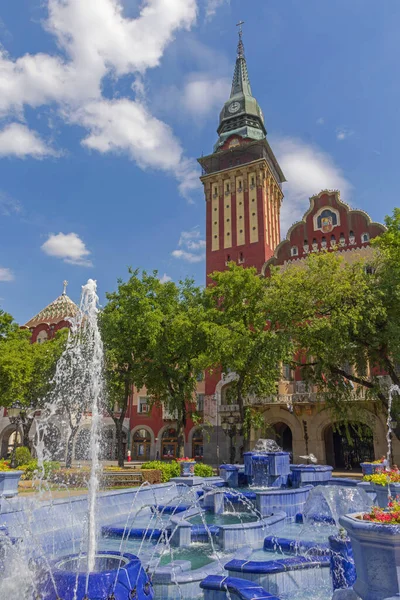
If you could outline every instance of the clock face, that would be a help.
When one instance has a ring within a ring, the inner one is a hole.
[[[240,103],[236,101],[234,101],[229,105],[228,109],[230,113],[236,113],[240,108]]]

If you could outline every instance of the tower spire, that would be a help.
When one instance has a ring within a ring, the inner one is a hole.
[[[245,56],[243,41],[243,31],[242,26],[245,22],[240,20],[237,24],[239,38],[237,50],[237,58],[234,72],[230,98],[238,94],[242,94],[250,96],[252,95]]]

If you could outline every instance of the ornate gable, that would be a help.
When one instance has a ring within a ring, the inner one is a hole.
[[[347,252],[355,250],[360,251],[368,247],[370,239],[376,237],[385,231],[385,225],[373,222],[368,214],[361,210],[353,210],[341,200],[339,191],[324,190],[310,198],[310,207],[301,220],[290,227],[286,238],[277,247],[273,256],[263,266],[262,273],[266,275],[269,265],[284,265],[304,259],[311,252],[317,252],[322,250]]]

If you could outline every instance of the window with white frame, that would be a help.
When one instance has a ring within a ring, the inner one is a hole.
[[[370,238],[369,239],[369,234],[367,233],[363,233],[361,237],[362,243],[366,243],[368,242]]]
[[[202,412],[204,411],[204,395],[203,393],[199,393],[198,395],[197,393],[197,411]]]
[[[284,381],[291,381],[292,379],[292,372],[291,368],[289,364],[283,364],[282,367],[282,377]]]
[[[291,256],[297,256],[298,254],[298,250],[297,246],[293,246],[291,249]]]
[[[139,397],[138,408],[138,412],[143,414],[148,413],[150,409],[149,406],[149,401],[148,397]]]

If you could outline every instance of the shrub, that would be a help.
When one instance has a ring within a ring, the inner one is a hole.
[[[3,459],[0,459],[0,471],[6,471],[10,470],[10,462]]]
[[[41,479],[41,471],[38,467],[38,463],[37,459],[32,459],[26,464],[18,466],[20,470],[25,471],[20,479],[27,480],[32,480],[35,475]],[[43,479],[48,479],[52,475],[53,471],[60,469],[60,463],[53,461],[44,461],[43,466],[44,472]]]
[[[213,476],[213,468],[210,466],[205,464],[199,463],[197,463],[194,468],[194,472],[195,476],[205,477],[209,477]]]
[[[16,449],[15,454],[17,467],[28,464],[32,459],[31,453],[29,449],[30,448],[24,447],[26,446],[22,446],[17,448]]]
[[[161,471],[162,475],[162,481],[167,482],[173,477],[178,477],[180,474],[180,467],[177,461],[173,461],[169,463],[161,461],[149,461],[141,466],[142,470],[153,469]]]

